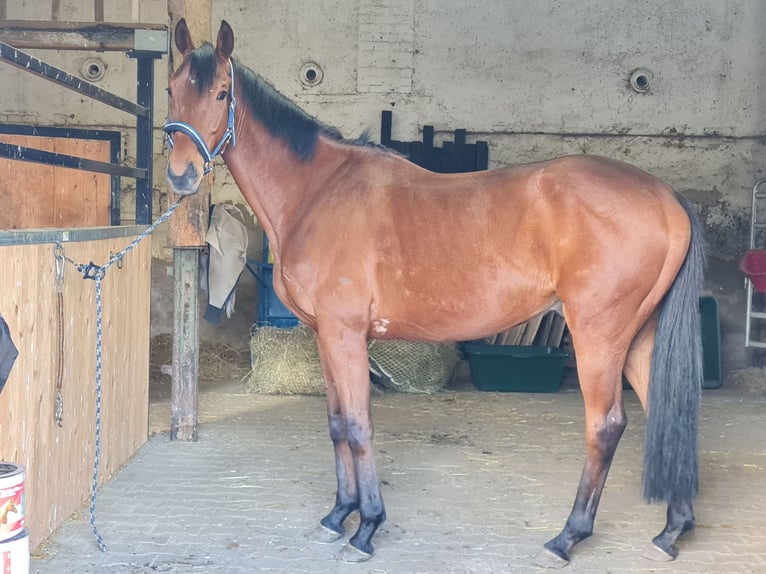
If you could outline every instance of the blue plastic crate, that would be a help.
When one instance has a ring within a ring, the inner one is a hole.
[[[273,284],[273,265],[248,260],[247,269],[256,277],[258,288],[257,295],[258,303],[256,311],[255,324],[259,326],[272,326],[284,328],[290,328],[298,325],[299,319],[283,304],[274,291]]]

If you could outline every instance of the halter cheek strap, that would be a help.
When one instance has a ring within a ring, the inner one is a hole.
[[[182,133],[191,139],[204,159],[204,176],[212,171],[214,166],[214,160],[217,155],[222,154],[228,142],[233,148],[236,144],[236,136],[234,126],[234,118],[236,106],[236,99],[234,95],[234,73],[232,61],[229,60],[231,79],[231,84],[229,92],[230,103],[229,104],[227,128],[218,143],[212,151],[208,148],[202,136],[196,129],[186,122],[178,122],[170,121],[165,124],[163,130],[167,137],[169,147],[172,149],[173,145],[173,135],[177,132]]]

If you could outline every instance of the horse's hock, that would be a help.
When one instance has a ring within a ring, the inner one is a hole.
[[[109,177],[60,168],[47,168],[0,159],[0,172],[7,175],[0,182],[0,196],[8,206],[31,206],[27,209],[7,209],[0,217],[0,291],[0,312],[8,325],[19,354],[0,397],[0,460],[12,461],[26,468],[26,521],[31,533],[32,550],[86,501],[90,493],[96,444],[94,424],[96,420],[96,325],[95,282],[86,280],[69,262],[59,266],[64,275],[59,298],[54,244],[60,242],[65,256],[74,262],[104,264],[144,229],[137,226],[101,227],[109,224]],[[109,479],[146,442],[148,426],[148,368],[149,358],[151,241],[144,241],[102,277],[102,389],[99,481]],[[69,141],[54,144],[74,146],[79,154],[86,155],[89,147],[97,152],[101,146]],[[57,390],[61,389],[61,426],[56,422]]]

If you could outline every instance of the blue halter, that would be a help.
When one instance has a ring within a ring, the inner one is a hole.
[[[173,133],[178,132],[183,133],[191,139],[204,159],[204,176],[212,171],[214,166],[213,163],[216,156],[223,153],[226,144],[230,141],[232,147],[236,146],[236,136],[234,128],[234,117],[236,106],[236,99],[234,95],[234,74],[233,65],[230,58],[229,62],[231,78],[231,84],[229,92],[230,104],[229,104],[227,129],[216,146],[212,151],[209,150],[203,138],[197,130],[189,124],[185,122],[178,122],[170,121],[165,124],[163,130],[167,137],[169,146],[172,150],[173,144]]]

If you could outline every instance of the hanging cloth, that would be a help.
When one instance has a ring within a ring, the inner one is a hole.
[[[247,260],[248,237],[246,227],[241,220],[242,214],[238,208],[229,204],[218,204],[213,207],[209,228],[205,238],[210,247],[209,251],[208,274],[208,305],[203,318],[212,323],[218,323],[225,308],[227,318],[233,313],[236,287]]]

